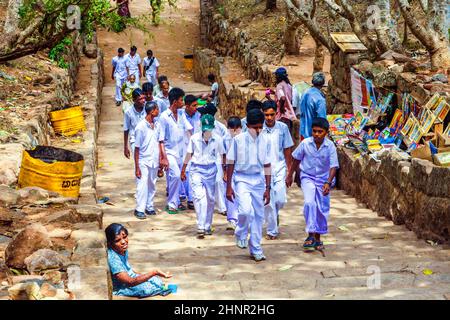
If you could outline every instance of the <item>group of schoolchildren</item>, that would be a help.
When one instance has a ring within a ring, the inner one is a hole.
[[[325,118],[317,117],[312,120],[312,137],[306,137],[293,152],[294,144],[288,123],[279,120],[280,104],[270,98],[266,101],[250,100],[246,107],[246,116],[243,120],[233,115],[227,122],[227,127],[215,118],[217,107],[218,86],[213,75],[208,76],[212,86],[211,92],[203,96],[210,101],[199,108],[198,103],[200,96],[188,95],[180,88],[170,86],[165,76],[157,78],[158,68],[154,74],[146,71],[147,81],[142,88],[134,88],[131,94],[132,104],[124,112],[124,156],[134,158],[136,182],[136,203],[135,216],[140,220],[156,214],[153,202],[156,191],[156,181],[166,173],[167,213],[174,214],[193,208],[197,215],[197,237],[201,239],[213,233],[213,212],[217,205],[218,211],[226,214],[228,222],[227,230],[234,230],[236,245],[243,249],[248,247],[252,258],[256,261],[266,260],[261,245],[263,225],[266,221],[266,239],[273,240],[279,236],[279,212],[287,202],[287,187],[292,186],[294,174],[299,177],[297,183],[303,190],[305,200],[304,207],[307,237],[303,245],[305,249],[324,250],[320,235],[327,233],[327,222],[330,205],[329,191],[338,167],[336,148],[326,137],[330,125]],[[127,76],[141,74],[138,55],[132,46],[129,58],[123,57]],[[119,49],[119,55],[113,59],[113,76],[116,81],[117,88],[123,85],[119,81],[122,66],[119,57],[123,50]],[[119,91],[116,89],[116,102],[120,101]],[[159,91],[154,95],[156,78]],[[150,49],[148,58],[153,58]],[[182,203],[187,199],[187,207]]]

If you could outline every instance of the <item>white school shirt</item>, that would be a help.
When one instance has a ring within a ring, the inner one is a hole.
[[[135,141],[135,131],[136,127],[141,120],[145,118],[146,114],[144,109],[140,112],[136,111],[136,110],[133,104],[132,106],[127,109],[124,114],[124,121],[123,130],[125,131],[129,131],[129,140],[130,144],[134,143]]]
[[[123,57],[115,56],[112,60],[112,66],[115,68],[114,73],[114,77],[118,77],[121,79],[126,78],[128,74],[127,75],[126,66],[126,59],[123,55]]]
[[[216,119],[214,123],[215,125],[215,127],[212,132],[218,136],[223,138],[228,132],[228,130],[226,126],[218,120]]]
[[[339,168],[339,163],[336,148],[333,142],[327,138],[325,138],[318,151],[313,137],[310,137],[303,140],[297,148],[293,151],[292,156],[295,159],[300,161],[301,178],[308,178],[316,182],[317,184],[322,185],[329,177],[330,168]]]
[[[160,113],[161,113],[167,110],[170,106],[170,102],[168,96],[166,98],[163,94],[161,90],[156,96],[156,97],[159,101],[158,106],[160,106]]]
[[[142,62],[140,57],[138,53],[137,53],[132,57],[129,53],[125,56],[126,58],[126,65],[129,69],[129,73],[132,74],[133,74],[139,70],[138,67],[138,65]]]
[[[248,131],[247,122],[247,121],[246,117],[245,117],[241,119],[242,132]]]
[[[153,62],[151,66],[145,71],[147,76],[147,74],[154,76],[156,75],[156,70],[160,65],[158,59],[155,57]],[[143,60],[143,68],[144,68],[150,64],[150,59],[147,57],[146,56]]]
[[[276,121],[274,127],[270,128],[264,122],[263,130],[261,134],[265,135],[269,143],[270,148],[269,153],[272,164],[279,163],[285,166],[285,161],[284,150],[293,146],[294,144],[287,125],[279,121]]]
[[[135,147],[139,148],[139,163],[145,164],[153,168],[159,167],[159,140],[158,142],[160,126],[158,122],[154,122],[154,128],[151,127],[149,122],[145,119],[139,122],[135,130]]]
[[[193,135],[190,139],[187,148],[187,153],[192,153],[191,163],[198,165],[211,165],[215,164],[219,156],[223,156],[225,152],[223,147],[223,143],[222,139],[218,136],[213,133],[208,143],[205,142],[203,136],[202,132],[198,132]]]
[[[212,99],[212,103],[216,106],[217,106],[218,100],[218,94],[219,86],[217,82],[214,82],[211,87],[211,91],[214,92],[215,92],[215,96],[213,100]]]
[[[178,110],[178,122],[175,118],[173,113],[169,108],[160,115],[159,120],[160,128],[159,141],[164,143],[165,149],[167,154],[175,157],[179,159],[184,156],[185,146],[184,135],[186,131],[193,129],[189,122],[187,122],[185,118],[180,115],[180,110]]]
[[[252,137],[248,131],[236,135],[232,141],[229,149],[227,153],[227,163],[230,161],[234,161],[234,170],[236,173],[256,175],[264,175],[264,165],[270,164],[269,145],[265,136],[261,134],[255,138]]]

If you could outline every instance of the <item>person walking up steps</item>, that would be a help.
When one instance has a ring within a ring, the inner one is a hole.
[[[156,191],[156,182],[159,166],[160,168],[159,135],[159,123],[154,121],[160,112],[156,101],[146,102],[144,109],[146,114],[145,120],[139,122],[135,131],[135,149],[134,153],[135,165],[136,187],[136,203],[135,216],[139,219],[144,219],[148,216],[156,214],[154,208],[153,202]]]
[[[269,147],[266,138],[260,134],[263,128],[264,119],[264,115],[261,110],[250,110],[247,115],[247,123],[248,131],[240,134],[234,137],[227,155],[227,199],[233,202],[236,201],[238,212],[238,224],[235,231],[236,243],[239,248],[245,248],[249,246],[250,255],[254,260],[258,262],[266,259],[261,246],[262,230],[264,217],[264,206],[270,204],[271,174],[271,167],[269,155]],[[251,234],[248,242],[247,235],[249,229]],[[234,177],[235,189],[233,189],[233,179]]]
[[[157,58],[153,56],[153,51],[151,50],[147,50],[147,55],[148,56],[143,59],[143,76],[146,77],[147,81],[152,83],[154,85],[158,84],[157,83],[158,73],[160,64]]]
[[[127,109],[133,105],[133,101],[132,94],[134,90],[139,88],[139,86],[135,81],[135,77],[136,76],[132,75],[129,77],[129,81],[127,81],[123,84],[121,92],[122,92],[123,101],[122,106],[122,111],[125,113]]]
[[[115,94],[116,106],[120,106],[123,100],[122,93],[122,87],[128,77],[128,72],[126,66],[126,59],[124,56],[124,52],[125,52],[123,48],[118,48],[118,55],[112,59],[112,71],[111,78],[115,81],[116,87]]]
[[[265,219],[267,223],[267,232],[266,239],[273,240],[277,238],[279,233],[278,228],[279,214],[279,210],[282,209],[287,201],[287,193],[285,181],[292,150],[291,150],[294,145],[288,126],[285,123],[275,120],[276,116],[277,104],[273,101],[265,101],[263,104],[263,109],[265,121],[262,133],[270,143],[270,161],[272,169],[271,202],[265,208]]]
[[[294,171],[301,170],[301,186],[304,196],[304,206],[303,211],[305,219],[308,236],[304,242],[303,246],[305,250],[315,250],[323,251],[324,247],[321,239],[321,235],[328,233],[328,220],[330,208],[330,188],[339,166],[337,155],[336,148],[333,142],[326,138],[329,128],[329,122],[324,118],[314,118],[312,122],[312,137],[304,139],[292,154],[292,161],[290,169],[286,179],[286,184],[289,188],[292,184]]]
[[[180,114],[185,117],[187,122],[189,122],[193,129],[185,132],[185,147],[182,155],[186,155],[187,146],[188,146],[191,136],[196,133],[201,132],[201,122],[200,120],[201,116],[197,109],[198,104],[197,99],[194,95],[187,95],[184,100],[185,102],[185,108],[180,110]],[[186,178],[183,182],[182,190],[181,195],[181,199],[184,196],[187,200],[187,207],[191,210],[195,209],[194,206],[192,194],[192,190],[191,186],[189,182],[190,176],[189,172],[190,168],[189,164],[186,169]]]
[[[213,116],[207,114],[201,117],[201,128],[202,132],[195,133],[190,140],[187,148],[187,152],[181,174],[181,179],[186,181],[186,168],[190,162],[190,182],[193,194],[194,205],[197,216],[197,236],[202,239],[206,235],[212,235],[212,226],[214,207],[216,186],[215,186],[217,171],[216,161],[219,157],[223,160],[224,155],[223,140],[218,136],[212,133],[215,126],[215,120]]]
[[[192,126],[179,114],[179,110],[183,107],[184,103],[183,99],[185,94],[183,90],[179,88],[173,88],[169,94],[170,108],[163,112],[159,118],[160,128],[160,133],[159,137],[161,156],[161,162],[163,169],[167,171],[168,192],[167,205],[166,211],[170,214],[176,214],[187,209],[181,204],[179,199],[181,183],[180,172],[183,160],[182,156],[185,130],[192,130]]]
[[[223,182],[224,173],[220,164],[222,159],[218,159],[217,166],[218,166],[218,170],[216,178],[216,189],[217,191],[215,196],[216,198],[216,208],[219,214],[226,216],[227,214],[226,199],[225,195],[226,191]],[[212,103],[207,103],[206,105],[197,109],[201,115],[209,114],[214,117],[217,112],[217,107]],[[213,133],[220,137],[224,137],[228,132],[226,126],[216,119],[215,123],[215,127]]]
[[[143,94],[141,89],[135,89],[132,94],[134,105],[128,109],[124,114],[124,123],[123,127],[124,133],[124,154],[126,158],[130,159],[130,149],[128,148],[129,144],[131,148],[131,154],[135,155],[134,154],[135,140],[135,129],[138,124],[141,120],[145,118],[145,112],[144,107],[145,101],[145,97]]]
[[[132,46],[129,53],[125,56],[126,60],[126,65],[128,74],[131,75],[135,75],[136,79],[136,83],[138,84],[140,83],[140,79],[142,76],[141,64],[142,62],[140,55],[137,52],[137,48],[136,46]]]

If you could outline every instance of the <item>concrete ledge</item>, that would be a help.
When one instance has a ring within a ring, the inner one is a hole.
[[[449,243],[450,235],[450,168],[436,166],[429,161],[417,159],[413,159],[411,163],[395,157],[395,155],[387,153],[381,156],[381,162],[377,162],[367,156],[355,159],[353,151],[343,148],[338,148],[338,155],[340,164],[339,177],[339,187],[358,200],[364,203],[371,209],[397,224],[405,224],[407,228],[415,232],[419,238],[428,239],[445,243]]]

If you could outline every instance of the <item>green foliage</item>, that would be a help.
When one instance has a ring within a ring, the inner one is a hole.
[[[149,20],[144,15],[137,18],[131,18],[120,16],[115,8],[117,4],[113,4],[108,0],[24,0],[22,5],[19,9],[20,22],[20,26],[23,30],[28,26],[39,16],[44,17],[43,21],[39,27],[39,33],[44,39],[59,33],[68,34],[75,30],[67,29],[66,22],[70,16],[67,12],[68,7],[72,5],[76,5],[80,8],[81,14],[81,32],[85,34],[90,41],[97,26],[115,32],[121,32],[125,30],[127,26],[133,26],[147,33],[144,22]]]
[[[66,37],[49,51],[49,58],[54,61],[57,62],[58,66],[61,68],[67,69],[70,65],[66,62],[65,57],[67,53],[67,49],[71,44],[72,46],[72,40],[70,37]]]

